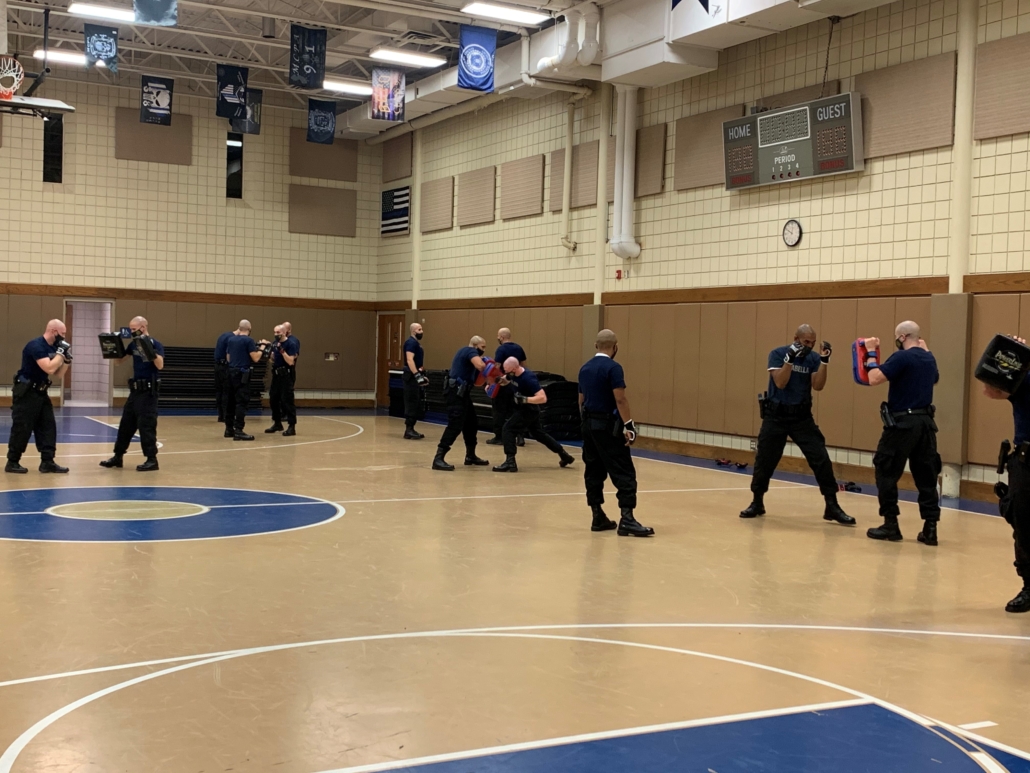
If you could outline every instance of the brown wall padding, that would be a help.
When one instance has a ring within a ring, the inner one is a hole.
[[[573,151],[571,201],[570,205],[572,209],[595,205],[597,197],[597,185],[599,141],[595,140],[591,142],[575,145]],[[564,167],[565,149],[559,149],[551,153],[550,162],[551,166],[549,192],[549,209],[553,212],[561,212],[564,182]]]
[[[968,429],[968,461],[975,463],[992,465],[997,463],[999,444],[1004,439],[1012,440],[1013,428],[1013,416],[1011,403],[989,399],[984,396],[982,383],[974,380],[969,387]],[[1026,335],[1024,330],[1030,328],[1030,300],[1027,295],[1015,294],[974,296],[972,310],[971,361],[974,368],[988,342],[998,333]]]
[[[384,183],[406,178],[412,176],[412,134],[408,133],[384,142],[382,148],[382,179]]]
[[[496,167],[492,166],[460,174],[457,183],[457,226],[468,226],[495,222],[495,186]]]
[[[289,188],[289,233],[308,234],[344,237],[355,237],[357,229],[357,190],[307,186],[291,184]]]
[[[855,90],[862,96],[864,154],[866,159],[953,145],[954,128],[956,53],[942,54],[860,74],[855,77]]]
[[[306,142],[307,128],[290,128],[290,175],[347,182],[358,182],[358,141],[336,138],[332,145]]]
[[[663,191],[665,162],[666,138],[666,126],[664,123],[641,128],[637,132],[635,175],[635,198],[658,194]]]
[[[840,80],[830,80],[824,86],[820,84],[801,88],[775,95],[764,97],[756,100],[756,107],[761,109],[772,110],[795,105],[819,99],[836,95],[840,93]]]
[[[747,371],[738,373],[736,363],[746,364],[755,361],[757,354],[757,303],[736,303],[727,305],[726,317],[728,330],[727,345],[722,352],[726,373],[724,380],[725,406],[722,431],[732,434],[747,436],[755,435],[754,417],[757,401],[752,379]]]
[[[450,176],[435,180],[423,182],[421,188],[421,214],[420,227],[421,233],[427,233],[451,229],[453,224],[454,178]]]
[[[722,303],[702,304],[700,316],[700,340],[704,342],[698,360],[698,368],[705,376],[700,379],[699,396],[698,428],[706,431],[725,432],[726,389],[727,377],[726,372],[730,340],[727,322],[728,304]],[[734,338],[742,334],[734,331]]]
[[[967,460],[967,418],[972,368],[969,361],[972,314],[972,296],[968,294],[940,294],[931,297],[930,311],[933,327],[936,332],[934,352],[940,377],[934,391],[934,403],[937,409],[936,421],[939,430],[937,438],[938,451],[945,463],[964,464]]]
[[[502,220],[532,215],[543,214],[544,155],[537,155],[506,163],[501,166],[501,191],[500,214]]]
[[[974,139],[980,140],[1030,131],[1030,33],[1019,35],[981,44],[977,47],[976,64],[974,122]]]
[[[675,137],[674,184],[676,191],[725,183],[725,171],[722,134],[722,122],[742,117],[745,109],[743,104],[678,119],[675,125]]]
[[[139,110],[134,108],[116,108],[115,123],[115,159],[182,165],[192,165],[192,153],[193,131],[192,116],[185,114],[173,114],[171,126],[141,123],[139,119]]]

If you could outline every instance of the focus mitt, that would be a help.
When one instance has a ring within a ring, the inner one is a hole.
[[[853,364],[853,375],[856,383],[862,385],[869,385],[869,371],[879,367],[880,359],[880,350],[878,346],[871,352],[867,347],[864,338],[859,338],[852,344]]]

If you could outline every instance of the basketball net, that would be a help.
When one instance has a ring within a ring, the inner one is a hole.
[[[11,56],[0,56],[0,100],[10,100],[21,85],[24,79],[24,70],[19,62]]]

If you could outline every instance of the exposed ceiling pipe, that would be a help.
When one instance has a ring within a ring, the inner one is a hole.
[[[593,64],[599,50],[599,35],[600,13],[596,5],[588,3],[582,7],[580,22],[582,37],[576,62],[581,66],[589,66]]]
[[[635,182],[637,96],[638,86],[616,85],[618,96],[618,108],[616,154],[616,195],[614,219],[614,228],[617,229],[611,243],[612,252],[622,259],[636,258],[640,255],[641,249],[634,236],[634,204]]]
[[[571,202],[572,167],[574,144],[575,110],[575,103],[584,97],[574,94],[568,101],[567,106],[566,137],[563,176],[562,203],[561,240],[562,245],[571,252],[575,252],[578,245],[571,238],[570,216]]]
[[[543,88],[555,91],[561,91],[588,96],[592,93],[590,88],[570,84],[550,79],[534,77],[530,76],[530,41],[528,33],[524,32],[522,37],[521,62],[521,77],[524,84],[532,88]]]
[[[470,100],[464,103],[452,106],[430,114],[413,119],[403,124],[392,127],[378,135],[364,140],[369,145],[377,145],[395,137],[408,133],[416,129],[424,128],[454,117],[477,111],[508,98],[513,95],[513,88],[504,92],[491,94]]]
[[[559,26],[556,36],[557,40],[557,53],[553,56],[540,58],[537,67],[539,72],[555,71],[567,68],[576,62],[579,51],[578,36],[580,13],[571,11],[565,13],[565,23]]]

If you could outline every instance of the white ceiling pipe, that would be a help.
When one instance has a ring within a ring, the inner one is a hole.
[[[641,249],[634,236],[634,206],[636,139],[637,95],[638,87],[616,85],[617,89],[620,93],[620,104],[621,110],[617,127],[622,137],[621,142],[623,152],[621,156],[617,155],[617,182],[619,177],[618,171],[621,164],[622,169],[621,180],[622,186],[621,209],[616,216],[621,223],[619,238],[612,243],[612,251],[621,258],[626,259],[636,258],[640,255]],[[621,143],[617,140],[617,146]]]
[[[528,33],[523,35],[521,46],[521,79],[524,84],[533,88],[542,88],[554,91],[561,91],[588,96],[592,93],[590,88],[570,84],[550,79],[532,77],[529,70],[530,66],[530,39]]]
[[[555,71],[570,67],[576,60],[579,53],[578,37],[579,23],[579,13],[569,11],[565,15],[565,22],[559,28],[557,34],[557,54],[550,57],[544,57],[539,60],[537,67],[539,72]]]
[[[582,32],[582,39],[577,57],[577,61],[580,66],[589,66],[593,64],[599,50],[599,42],[598,35],[599,31],[600,15],[598,8],[591,2],[582,7],[580,25]]]
[[[562,245],[571,252],[575,252],[578,245],[571,238],[570,218],[571,200],[572,166],[574,143],[575,109],[575,102],[583,97],[574,94],[568,101],[567,106],[566,137],[563,176],[563,189],[562,202],[561,241]]]
[[[624,90],[616,87],[616,152],[613,211],[612,215],[612,236],[610,241],[613,251],[616,243],[622,243],[622,219],[623,177],[625,170],[622,160],[624,155],[625,133],[622,128],[625,114],[625,103],[626,95]]]

